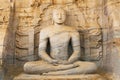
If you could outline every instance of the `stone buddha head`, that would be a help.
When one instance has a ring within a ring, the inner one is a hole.
[[[53,12],[53,17],[52,15],[53,19],[53,22],[59,24],[63,24],[64,23],[66,18],[66,14],[65,10],[64,10],[61,8],[56,8],[58,9],[54,9]]]

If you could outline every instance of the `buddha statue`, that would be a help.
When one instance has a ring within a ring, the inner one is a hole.
[[[66,12],[62,8],[58,8],[53,10],[53,25],[51,25],[42,29],[40,32],[39,47],[39,52],[38,54],[41,59],[42,60],[36,61],[26,62],[24,65],[24,72],[30,74],[50,75],[65,75],[80,74],[84,74],[95,73],[97,69],[97,67],[95,63],[91,62],[84,61],[80,61],[81,54],[80,45],[80,37],[79,33],[75,28],[68,26],[67,27],[64,23],[66,19]],[[69,45],[69,44],[71,42],[73,51],[72,52],[70,56],[68,49]],[[49,40],[50,46],[50,53],[49,55],[46,50],[47,48],[47,44]]]

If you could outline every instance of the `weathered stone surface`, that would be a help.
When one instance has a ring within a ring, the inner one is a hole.
[[[3,4],[1,5],[0,6],[0,65],[2,65],[3,52],[4,46],[5,48],[4,43],[4,39],[6,34],[6,30],[8,26],[9,22],[10,8],[10,2],[7,0],[2,0],[1,2],[0,0],[0,4]]]
[[[27,74],[31,74],[54,75],[64,75],[79,74],[83,74],[92,73],[96,72],[97,68],[96,64],[95,63],[84,61],[86,62],[80,61],[79,60],[81,55],[80,42],[80,37],[79,33],[76,29],[76,28],[71,27],[64,24],[64,23],[66,19],[66,14],[67,14],[64,9],[63,10],[61,6],[56,7],[58,8],[54,8],[52,15],[53,23],[53,25],[51,25],[41,30],[39,37],[40,37],[39,44],[39,50],[38,55],[42,60],[28,62],[24,64],[24,72],[29,73]],[[71,43],[72,48],[71,49],[73,50],[71,53],[69,47]],[[50,48],[48,46],[48,41],[50,45]],[[51,52],[46,51],[50,49],[50,51]],[[89,45],[91,45],[90,43]],[[31,35],[32,37],[32,34]],[[30,52],[29,53],[30,55]],[[87,67],[88,66],[90,67]]]
[[[16,46],[16,52],[15,54],[21,57],[19,54],[20,50],[21,50],[22,54],[20,55],[26,55],[27,57],[29,51],[26,49],[30,48],[28,47],[29,43],[25,41],[28,41],[28,33],[27,33],[30,27],[34,27],[35,31],[34,29],[35,37],[34,42],[35,42],[34,46],[35,50],[35,54],[38,54],[39,36],[38,36],[41,29],[42,28],[44,28],[52,24],[51,14],[54,7],[56,7],[55,5],[64,5],[63,7],[67,12],[67,19],[65,23],[66,24],[70,26],[74,26],[75,27],[79,30],[85,30],[93,28],[100,28],[101,26],[104,27],[102,21],[103,23],[102,17],[104,14],[102,12],[102,1],[94,1],[96,0],[88,1],[84,1],[66,0],[33,0],[27,1],[29,0],[23,1],[24,0],[19,1],[15,1],[16,3],[15,5],[16,9],[15,13],[16,13],[18,25],[17,31],[16,33],[20,33],[19,35],[17,34],[16,35],[16,44],[19,48],[20,45],[20,49],[18,50]],[[96,56],[94,57],[99,57],[99,51],[97,48],[94,52],[94,50],[88,53],[91,54],[93,52]],[[89,32],[91,33],[95,32],[93,33],[95,34],[100,31],[97,29],[95,29]],[[97,43],[97,39],[96,42],[94,43]],[[95,54],[95,52],[96,52],[98,53]],[[87,56],[87,53],[86,55],[83,56]],[[91,3],[92,5],[92,6],[90,5]],[[84,8],[88,7],[87,8],[87,9]],[[24,5],[19,5],[22,4]],[[54,5],[52,4],[56,4]],[[99,20],[98,18],[99,16]],[[23,50],[24,48],[24,52]],[[86,48],[85,50],[87,50]],[[89,55],[91,56],[93,55]],[[95,14],[97,15],[94,15]],[[20,35],[21,34],[21,37]]]
[[[6,63],[7,63],[14,58],[15,61],[16,56],[21,61],[21,57],[27,60],[27,56],[28,56],[31,49],[33,52],[33,47],[29,47],[29,45],[33,45],[33,43],[34,43],[34,54],[38,54],[39,38],[39,33],[41,29],[52,24],[51,14],[52,10],[55,5],[63,5],[68,14],[67,15],[68,18],[65,24],[69,25],[70,26],[75,26],[79,31],[81,30],[85,30],[89,28],[99,28],[97,27],[103,28],[102,30],[103,32],[102,39],[104,41],[102,45],[104,47],[95,49],[89,49],[90,46],[83,44],[83,42],[81,43],[82,45],[83,55],[81,55],[85,58],[87,56],[86,60],[87,59],[92,57],[93,55],[92,59],[95,58],[94,60],[100,60],[96,62],[98,62],[100,66],[104,66],[104,68],[111,70],[117,75],[120,75],[119,67],[120,59],[119,61],[120,51],[120,27],[119,29],[120,23],[120,15],[119,11],[120,4],[120,0],[0,0],[1,5],[0,6],[0,59],[7,55],[8,57],[9,55],[10,60],[6,59]],[[29,42],[29,30],[31,27],[34,28],[34,42],[32,42]],[[97,45],[97,42],[102,40],[101,39],[97,40],[96,40],[92,43],[90,43],[92,48]],[[87,41],[90,42],[89,40],[86,40],[91,37],[86,37],[88,38],[82,41],[86,41],[86,44],[90,44]],[[93,30],[93,32],[97,32],[99,30]],[[89,53],[84,54],[84,49],[86,53],[87,52]],[[99,52],[103,52],[103,54],[99,54]],[[15,36],[16,34],[15,41],[13,36]],[[8,26],[9,26],[8,30],[6,30]],[[99,42],[99,45],[101,45],[101,42]],[[16,49],[13,48],[15,45]],[[5,50],[3,48],[7,47]],[[88,49],[86,48],[84,47],[88,47]],[[92,41],[94,38],[93,36]],[[97,38],[96,36],[95,39]],[[16,44],[13,43],[15,42]]]
[[[57,76],[45,76],[35,75],[21,74],[17,76],[12,80],[107,80],[105,79],[101,76],[97,74],[91,75],[90,74],[86,75],[82,74],[84,75],[71,75]]]

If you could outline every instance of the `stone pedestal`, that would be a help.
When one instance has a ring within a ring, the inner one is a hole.
[[[53,76],[47,76],[35,75],[21,74],[17,76],[12,80],[107,80],[103,78],[101,78],[103,77],[97,74],[88,74],[84,75],[86,74],[78,75],[67,75]]]

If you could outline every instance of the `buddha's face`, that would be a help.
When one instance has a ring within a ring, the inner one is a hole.
[[[53,13],[53,21],[58,24],[60,24],[64,23],[66,18],[66,14],[64,10],[60,9],[56,10],[54,10]]]

